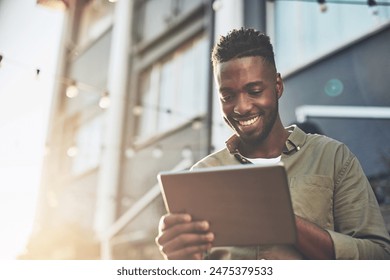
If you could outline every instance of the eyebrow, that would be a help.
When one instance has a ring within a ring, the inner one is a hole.
[[[244,89],[248,89],[258,86],[263,86],[264,84],[264,82],[260,81],[257,81],[249,83],[244,86]]]
[[[233,90],[229,87],[220,87],[219,90],[220,93],[228,91],[229,91]]]
[[[264,82],[260,81],[254,81],[256,82],[251,82],[245,85],[244,88],[246,90],[247,90],[253,87],[258,86],[263,86],[264,84]],[[232,88],[230,87],[220,87],[219,90],[220,93],[227,91],[232,91]]]

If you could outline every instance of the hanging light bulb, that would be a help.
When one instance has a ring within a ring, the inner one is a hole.
[[[107,109],[108,108],[110,104],[110,99],[109,94],[106,90],[102,95],[99,101],[99,107],[103,109]]]
[[[372,15],[378,15],[379,12],[377,2],[374,0],[368,0],[367,3],[367,4],[369,7],[369,9]]]
[[[194,120],[191,125],[191,126],[193,130],[197,130],[201,129],[203,125],[201,121],[199,120]]]
[[[217,11],[221,9],[223,5],[222,1],[220,0],[216,0],[212,3],[212,7],[214,11]]]
[[[320,11],[323,13],[327,11],[327,7],[326,2],[325,0],[317,0],[318,4],[319,2],[320,7]]]
[[[133,114],[136,116],[140,116],[143,112],[143,107],[140,105],[136,105],[138,106],[134,106],[133,110]]]
[[[67,87],[66,92],[66,96],[69,98],[74,98],[78,96],[79,92],[79,90],[75,82],[74,81]]]
[[[76,146],[72,146],[67,149],[67,153],[68,157],[72,158],[77,156],[78,152],[78,148]]]

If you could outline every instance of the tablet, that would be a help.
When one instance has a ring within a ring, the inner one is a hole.
[[[160,172],[158,177],[166,209],[169,213],[188,213],[196,220],[207,220],[210,224],[210,231],[215,234],[214,246],[239,246],[285,244],[294,244],[296,240],[296,233],[295,222],[285,168],[282,164],[267,166],[260,166],[253,164],[229,166],[216,167],[177,172]]]

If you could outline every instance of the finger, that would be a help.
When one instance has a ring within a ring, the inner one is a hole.
[[[165,254],[163,253],[164,254],[166,259],[175,260],[186,260],[190,259],[199,260],[203,258],[203,253],[211,249],[211,244],[203,244],[201,245],[192,246],[184,248],[180,250],[179,250]]]
[[[210,244],[214,239],[214,234],[209,232],[210,233],[202,234],[183,234],[171,240],[162,246],[161,249],[165,254],[172,252],[183,250],[183,248],[193,247],[194,246],[198,246],[206,244]]]
[[[189,233],[200,233],[205,232],[210,229],[209,228],[209,223],[206,221],[199,221],[195,222],[188,222],[190,223],[177,224],[161,232],[157,238],[157,244],[162,245],[182,234]]]
[[[160,219],[160,223],[159,228],[161,231],[167,230],[166,229],[175,225],[179,223],[184,223],[191,222],[192,217],[188,214],[174,214],[170,213],[165,215]]]

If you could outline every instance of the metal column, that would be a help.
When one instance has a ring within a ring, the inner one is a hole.
[[[122,155],[123,135],[125,120],[126,97],[127,93],[129,51],[131,46],[131,31],[133,8],[133,1],[125,0],[118,0],[115,6],[114,17],[114,21],[110,54],[110,61],[108,75],[108,88],[110,99],[110,105],[105,114],[105,130],[102,151],[102,156],[98,179],[96,208],[94,224],[94,228],[98,237],[101,238],[105,231],[116,221],[117,197],[120,180],[121,161]],[[111,259],[111,253],[110,248],[102,250],[101,257],[104,259]]]

